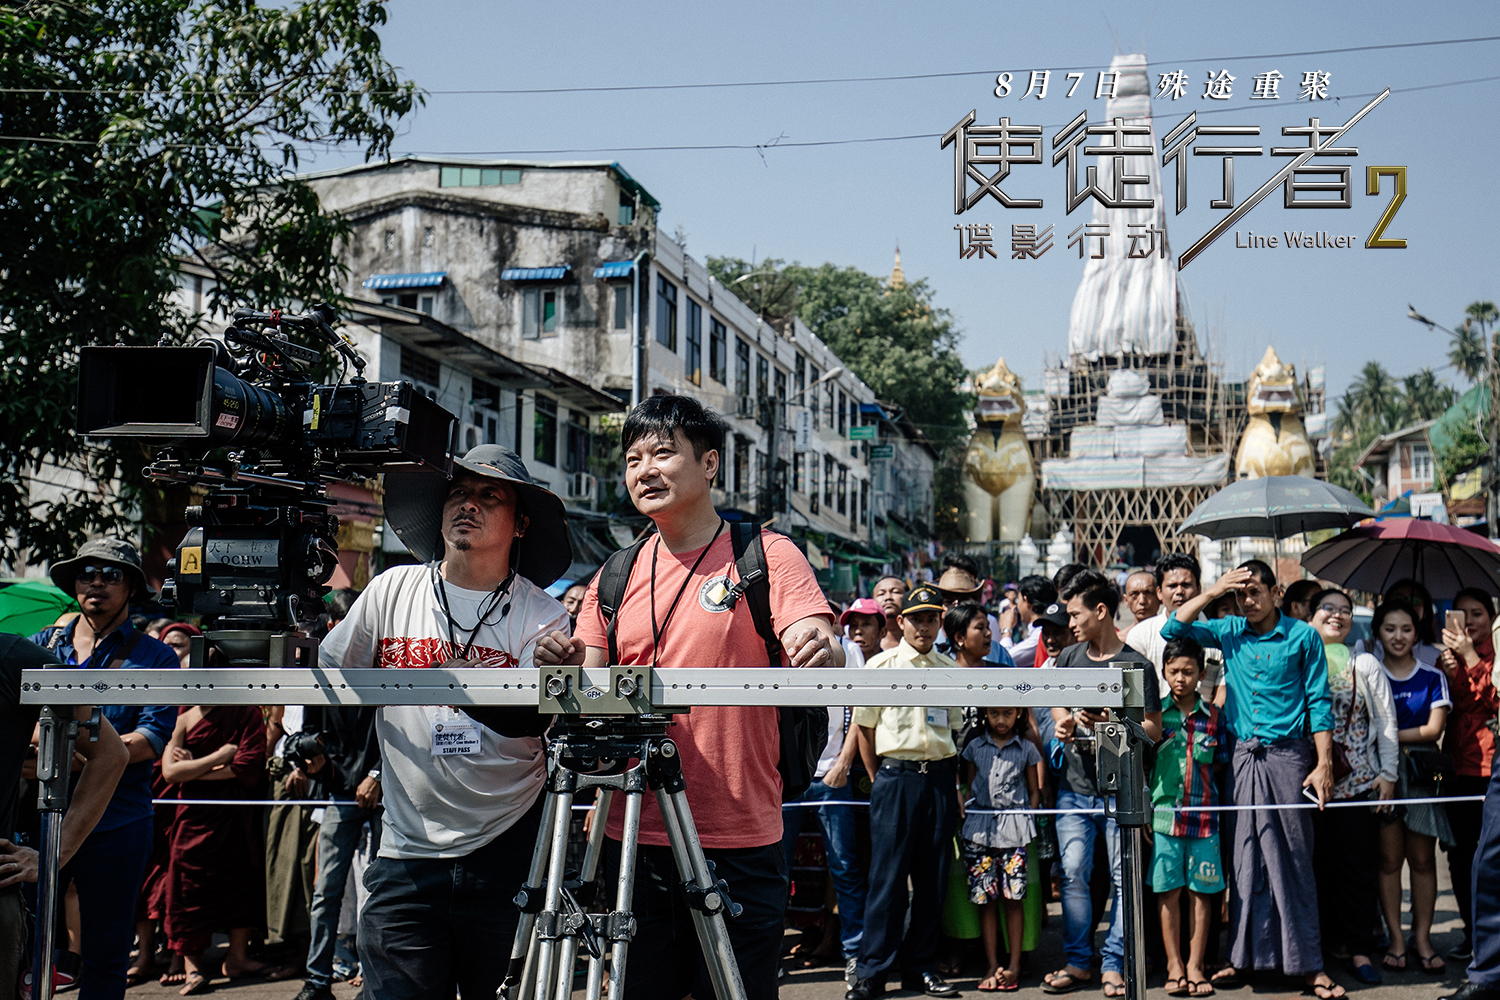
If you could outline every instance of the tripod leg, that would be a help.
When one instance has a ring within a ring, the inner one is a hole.
[[[551,829],[551,843],[548,856],[543,909],[537,916],[536,1000],[550,1000],[557,980],[556,958],[561,918],[560,912],[573,793],[571,786],[555,793],[556,810]]]
[[[618,878],[615,911],[619,913],[629,913],[632,908],[643,792],[638,789],[625,791],[625,806],[621,842],[620,869]],[[628,940],[621,939],[612,941],[610,964],[609,1000],[624,1000],[624,980],[627,964]],[[591,967],[590,980],[595,978]]]
[[[701,889],[712,890],[715,881],[709,869],[691,815],[685,791],[668,792],[659,788],[656,794],[680,876],[684,882],[695,882]],[[724,921],[722,908],[709,914],[693,908],[691,912],[716,995],[721,1000],[746,1000],[746,994]]]
[[[1126,1000],[1146,1000],[1146,985],[1145,930],[1143,908],[1144,852],[1142,844],[1142,828],[1137,826],[1120,826],[1122,857],[1122,887],[1121,902],[1123,907],[1124,975],[1126,982]]]
[[[528,905],[521,910],[507,971],[498,994],[500,1000],[518,1000],[526,994],[518,988],[526,978],[531,939],[535,924],[535,914]],[[556,794],[546,791],[537,840],[528,872],[525,893],[531,894],[539,890],[547,861],[550,842],[549,833],[557,811]]]
[[[596,801],[582,868],[581,880],[585,884],[592,883],[596,878],[603,845],[605,830],[613,797],[613,790],[608,788],[598,788]],[[600,954],[589,953],[586,995],[589,1000],[599,1000],[602,987],[604,964],[603,949],[605,945],[602,937],[599,942]]]
[[[42,832],[38,893],[39,914],[36,928],[37,950],[34,957],[32,997],[36,1000],[52,1000],[54,992],[53,979],[55,936],[58,908],[61,826],[68,801],[72,757],[69,746],[73,718],[72,709],[47,706],[41,710],[37,775],[39,786],[38,805],[42,818]]]

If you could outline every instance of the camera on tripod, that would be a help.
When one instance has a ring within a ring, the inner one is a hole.
[[[80,352],[78,430],[86,436],[127,438],[162,445],[145,472],[149,478],[210,487],[201,502],[184,510],[189,529],[179,546],[162,589],[162,602],[175,604],[178,614],[201,616],[217,627],[207,638],[235,666],[303,664],[316,646],[299,631],[318,619],[337,560],[338,521],[326,491],[327,482],[368,477],[393,466],[431,466],[447,473],[454,416],[407,381],[369,382],[361,375],[366,361],[331,326],[338,313],[322,303],[303,316],[239,309],[221,341],[205,338],[188,347],[85,347]],[[341,366],[338,381],[325,383],[311,375],[326,353],[289,339],[293,332],[332,348]],[[204,666],[201,642],[195,641],[193,666]],[[270,641],[274,632],[287,632],[281,645]]]

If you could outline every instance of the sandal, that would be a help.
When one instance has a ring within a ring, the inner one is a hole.
[[[1166,994],[1170,997],[1181,997],[1189,995],[1191,987],[1185,975],[1181,977],[1171,977],[1166,980],[1164,987]]]
[[[1241,987],[1244,982],[1238,970],[1232,966],[1224,966],[1211,975],[1210,984],[1217,988],[1230,989]]]
[[[1439,956],[1435,954],[1424,956],[1418,955],[1423,972],[1432,975],[1443,975],[1447,972],[1446,962]]]
[[[1103,995],[1107,998],[1123,998],[1126,993],[1126,986],[1123,982],[1119,983],[1104,981],[1102,983]]]
[[[208,978],[199,972],[184,973],[184,980],[183,987],[179,991],[180,996],[189,996],[207,992],[211,989]]]
[[[1003,976],[997,971],[981,980],[977,985],[977,990],[981,992],[999,992],[1004,990],[1004,983]]]
[[[1388,952],[1382,957],[1381,964],[1384,969],[1395,972],[1402,972],[1406,971],[1408,963],[1407,955],[1404,952],[1399,955]]]
[[[1189,995],[1195,997],[1210,997],[1215,995],[1216,991],[1211,981],[1189,981]]]
[[[1092,977],[1076,976],[1065,969],[1049,974],[1041,986],[1043,992],[1053,995],[1067,994],[1086,986],[1092,985]]]
[[[1337,983],[1331,982],[1327,984],[1308,984],[1304,990],[1304,995],[1311,995],[1316,997],[1320,1000],[1339,1000],[1347,995],[1343,987]]]

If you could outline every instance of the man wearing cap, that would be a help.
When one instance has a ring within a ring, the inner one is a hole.
[[[955,733],[963,726],[961,707],[856,708],[853,721],[860,727],[861,752],[868,770],[874,777],[870,801],[871,855],[865,931],[861,943],[855,981],[845,1000],[868,1000],[883,993],[889,971],[900,958],[902,988],[922,991],[932,996],[953,996],[959,991],[936,972],[935,961],[942,896],[957,818]],[[868,668],[957,668],[955,660],[933,649],[943,608],[940,593],[929,585],[920,585],[908,593],[901,613],[902,643],[869,661]],[[910,879],[910,925],[903,935]]]
[[[783,849],[789,871],[792,866],[796,839],[803,826],[804,815],[811,813],[821,827],[829,873],[837,896],[841,948],[847,981],[851,983],[862,931],[865,896],[865,878],[857,857],[856,817],[849,803],[855,801],[850,783],[850,771],[859,754],[858,727],[852,723],[852,707],[830,706],[828,712],[828,738],[815,770],[815,779],[798,801],[809,803],[835,803],[814,808],[787,808],[784,812]],[[878,650],[879,636],[885,626],[885,616],[879,605],[870,598],[860,598],[839,616],[839,626],[846,667],[863,667],[866,661],[863,646],[852,637],[857,631]]]
[[[384,820],[379,850],[364,877],[369,893],[357,934],[368,1000],[435,1000],[452,996],[455,984],[465,997],[493,997],[503,977],[519,914],[509,901],[523,884],[538,829],[545,772],[542,735],[548,720],[533,709],[460,709],[444,706],[385,706],[377,714]],[[395,567],[377,576],[320,646],[320,664],[327,668],[532,667],[537,638],[569,624],[565,608],[544,591],[572,562],[562,501],[533,482],[519,458],[499,445],[481,445],[455,461],[452,479],[426,469],[386,473],[386,521],[423,564]]]
[[[80,905],[82,966],[79,981],[82,1000],[118,1000],[125,995],[130,948],[133,940],[135,904],[152,846],[153,818],[151,783],[152,765],[172,735],[179,709],[174,706],[105,705],[102,710],[128,750],[129,762],[103,815],[61,876],[60,889],[72,881],[76,886]],[[66,664],[84,668],[177,669],[179,656],[169,646],[135,629],[130,619],[130,603],[155,597],[145,578],[137,548],[123,540],[107,538],[86,542],[72,559],[56,562],[49,569],[55,586],[77,599],[82,614],[67,625],[48,627],[30,638]]]

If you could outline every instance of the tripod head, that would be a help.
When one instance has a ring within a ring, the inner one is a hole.
[[[636,715],[559,715],[549,737],[550,750],[558,766],[586,774],[618,774],[628,768],[631,759],[641,757],[649,741],[662,741],[671,746],[665,732],[672,721],[670,716],[659,714]]]

